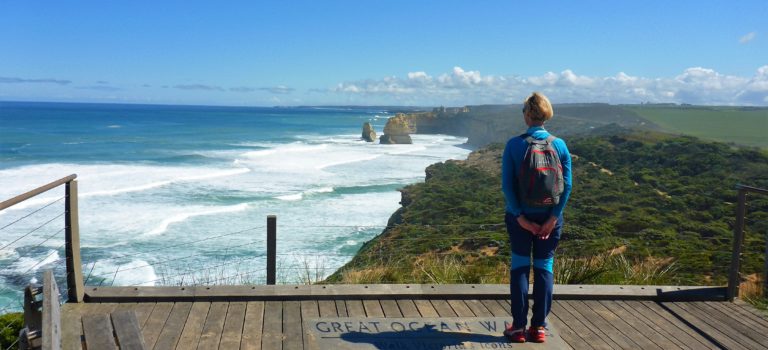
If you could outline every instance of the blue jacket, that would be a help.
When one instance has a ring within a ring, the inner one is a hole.
[[[570,194],[572,186],[571,161],[571,156],[565,143],[562,139],[558,138],[553,142],[553,146],[558,154],[562,167],[564,182],[564,190],[557,205],[551,208],[532,208],[519,203],[515,192],[517,187],[519,170],[527,147],[527,143],[523,137],[518,136],[510,139],[507,143],[503,154],[502,163],[502,188],[506,202],[506,212],[516,217],[522,214],[545,213],[549,212],[553,216],[559,217],[563,211]],[[535,126],[529,128],[526,133],[536,139],[541,140],[546,139],[550,134],[541,126]]]

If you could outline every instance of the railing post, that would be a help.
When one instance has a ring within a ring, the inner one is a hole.
[[[766,244],[766,248],[764,260],[764,266],[763,287],[763,296],[764,298],[768,298],[768,231],[766,231],[766,235],[765,240]]]
[[[82,271],[80,249],[79,229],[78,206],[78,189],[76,179],[65,183],[65,244],[67,291],[69,302],[83,302],[84,296],[84,285]]]
[[[52,270],[48,270],[44,272],[43,285],[42,316],[42,350],[61,350],[61,313],[59,297],[59,290],[54,278]]]
[[[267,285],[274,285],[276,282],[276,215],[268,215],[267,218]]]
[[[738,294],[738,289],[740,281],[739,274],[742,249],[744,237],[743,230],[745,213],[746,189],[742,188],[739,188],[738,193],[738,201],[736,213],[736,223],[734,227],[734,232],[731,264],[727,290],[727,300],[732,301]]]

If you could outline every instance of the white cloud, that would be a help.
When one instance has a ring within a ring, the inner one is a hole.
[[[673,77],[654,78],[635,76],[622,72],[607,77],[580,75],[568,68],[560,73],[548,72],[537,76],[523,77],[517,76],[483,75],[478,71],[466,70],[457,66],[448,73],[432,76],[422,71],[410,72],[404,77],[390,76],[379,80],[373,79],[341,83],[329,91],[350,97],[357,96],[384,101],[407,101],[414,104],[469,104],[518,102],[532,91],[542,91],[558,102],[598,102],[617,103],[668,102],[713,105],[766,105],[768,96],[768,65],[758,68],[754,76],[746,77],[723,74],[709,68],[692,67]]]
[[[745,44],[753,40],[756,36],[756,32],[751,32],[746,34],[739,39],[739,43],[741,44]]]

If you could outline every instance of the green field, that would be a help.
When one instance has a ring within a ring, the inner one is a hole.
[[[689,135],[705,139],[758,147],[768,150],[768,108],[744,107],[713,107],[691,106],[624,106],[645,118],[655,123],[668,132]]]

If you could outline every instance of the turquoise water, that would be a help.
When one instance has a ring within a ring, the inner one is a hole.
[[[380,232],[392,212],[399,207],[399,187],[423,180],[425,166],[438,161],[465,158],[469,151],[461,146],[466,139],[445,135],[414,135],[413,145],[381,145],[360,141],[361,125],[368,120],[380,134],[389,112],[373,109],[259,108],[34,103],[0,102],[0,199],[6,199],[75,172],[78,176],[83,269],[90,285],[148,285],[262,283],[264,278],[265,224],[267,214],[278,215],[278,279],[289,284],[322,278],[344,263],[365,242]],[[0,228],[50,203],[60,201],[0,231],[0,256],[0,308],[17,297],[25,284],[35,280],[43,269],[52,268],[63,278],[63,218],[57,216],[63,212],[62,187],[0,212]],[[26,238],[10,243],[32,231]]]

